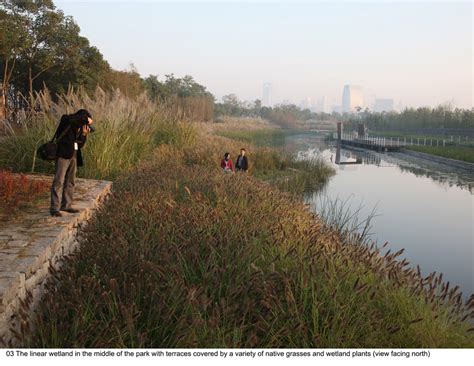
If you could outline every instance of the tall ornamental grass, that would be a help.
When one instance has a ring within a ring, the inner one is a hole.
[[[9,124],[0,148],[0,166],[23,172],[32,172],[53,173],[54,163],[39,160],[36,156],[36,150],[43,143],[51,139],[56,129],[62,114],[70,114],[82,108],[88,109],[93,115],[95,132],[90,134],[83,150],[85,166],[79,170],[79,176],[88,178],[114,179],[122,172],[136,165],[144,156],[149,155],[159,143],[174,143],[183,144],[192,142],[195,137],[195,131],[188,121],[180,120],[170,104],[150,102],[144,94],[137,99],[131,99],[124,96],[118,90],[112,93],[106,93],[98,88],[92,97],[82,92],[73,92],[60,96],[57,101],[53,101],[47,90],[36,95],[35,103],[37,112],[33,112],[19,124]]]

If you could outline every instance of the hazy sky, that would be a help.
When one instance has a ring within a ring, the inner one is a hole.
[[[56,5],[68,15],[72,15],[81,27],[82,33],[99,49],[115,69],[127,69],[132,62],[142,75],[156,74],[160,76],[171,73],[180,76],[190,74],[200,83],[204,84],[217,98],[233,92],[243,99],[262,98],[262,82],[272,82],[274,103],[289,100],[297,103],[308,96],[314,99],[327,96],[331,105],[341,103],[343,84],[361,85],[368,107],[374,98],[392,98],[406,106],[433,105],[450,101],[461,107],[473,107],[473,6],[470,2],[460,3],[424,3],[284,2],[277,3],[231,2],[202,2],[112,1],[102,2],[57,0]]]

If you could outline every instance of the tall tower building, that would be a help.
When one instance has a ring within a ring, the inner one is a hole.
[[[263,95],[262,102],[263,106],[268,107],[272,107],[272,84],[268,82],[267,82],[263,84]]]
[[[317,107],[317,112],[321,112],[328,113],[330,112],[328,104],[328,100],[327,96],[323,96],[318,100]]]
[[[355,112],[357,107],[363,108],[363,101],[362,92],[360,86],[350,85],[345,85],[343,90],[342,101],[342,112],[350,113]]]

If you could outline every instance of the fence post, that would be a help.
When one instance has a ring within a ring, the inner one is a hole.
[[[426,146],[426,138],[424,138],[424,146]]]
[[[436,147],[439,147],[439,140],[436,140]]]
[[[421,139],[417,138],[417,143],[418,147],[420,144],[420,140]]]

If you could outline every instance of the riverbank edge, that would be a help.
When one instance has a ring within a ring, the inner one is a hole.
[[[400,152],[401,153],[412,156],[439,163],[465,170],[471,173],[474,173],[474,163],[467,162],[443,157],[431,154],[424,153],[407,149],[401,149]]]
[[[51,277],[51,273],[60,269],[64,259],[79,248],[82,233],[99,207],[103,205],[111,194],[112,182],[103,180],[96,180],[78,179],[77,183],[87,186],[85,195],[77,194],[77,202],[75,206],[80,209],[80,213],[73,215],[66,215],[58,219],[49,216],[49,212],[45,211],[41,222],[45,222],[42,227],[36,228],[16,227],[17,231],[21,233],[25,231],[29,234],[24,236],[27,246],[21,249],[22,257],[28,260],[18,260],[10,273],[6,272],[9,280],[4,289],[0,294],[0,345],[9,346],[17,345],[15,334],[21,332],[22,323],[26,320],[23,316],[32,317],[45,292],[45,284]],[[46,180],[53,177],[45,176]]]

